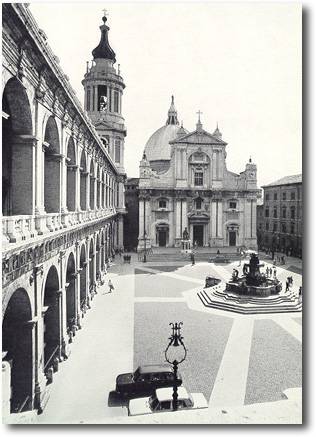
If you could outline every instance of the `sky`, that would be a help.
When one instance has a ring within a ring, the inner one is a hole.
[[[285,176],[302,172],[301,94],[301,15],[299,3],[291,3],[157,2],[116,2],[72,3],[30,3],[30,10],[48,38],[48,44],[59,58],[62,69],[69,77],[79,99],[83,103],[83,87],[81,83],[86,69],[86,61],[92,59],[92,50],[99,44],[101,19],[104,7],[108,12],[109,38],[110,44],[114,51],[126,86],[123,97],[123,113],[127,130],[125,142],[125,167],[128,177],[138,177],[138,166],[147,140],[159,128],[165,124],[172,94],[174,97],[179,119],[189,131],[194,131],[197,120],[197,111],[202,111],[201,120],[206,131],[213,132],[217,123],[227,144],[227,169],[237,173],[243,171],[250,155],[258,170],[258,187]]]

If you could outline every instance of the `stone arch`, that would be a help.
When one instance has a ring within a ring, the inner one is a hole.
[[[66,323],[68,332],[72,331],[73,327],[76,326],[77,319],[76,304],[76,280],[75,282],[76,275],[76,271],[75,258],[73,252],[71,252],[68,258],[66,270]]]
[[[46,278],[43,290],[43,309],[44,317],[43,321],[44,325],[44,372],[47,373],[47,371],[53,364],[54,360],[60,356],[61,338],[61,303],[60,284],[58,272],[56,267],[52,265],[49,270]]]
[[[25,89],[19,80],[15,78],[9,79],[4,88],[2,100],[3,121],[2,128],[2,207],[3,215],[15,215],[32,214],[34,206],[34,173],[33,169],[34,151],[34,139],[32,135],[33,131],[31,107],[28,96]]]
[[[32,312],[29,297],[25,289],[19,287],[12,295],[9,301],[4,315],[2,327],[2,350],[6,353],[4,359],[11,363],[11,379],[10,383],[11,389],[11,394],[10,409],[11,413],[15,413],[32,409],[33,399],[33,391],[32,387],[33,369],[32,325]]]
[[[80,164],[80,206],[81,210],[86,210],[87,208],[87,175],[88,177],[87,169],[87,165],[86,154],[84,150],[83,149],[81,153]]]
[[[75,211],[76,207],[76,170],[77,172],[76,157],[75,144],[73,139],[74,138],[70,137],[67,144],[67,158],[66,162],[67,168],[67,203],[66,201],[68,211]]]
[[[86,247],[84,243],[81,245],[80,252],[80,307],[83,315],[87,302],[87,258]]]
[[[44,144],[45,148],[44,159],[44,205],[47,213],[55,213],[60,211],[60,183],[61,165],[60,142],[58,128],[55,118],[52,115],[47,118],[44,134]]]
[[[90,208],[91,210],[95,209],[95,170],[93,160],[91,160],[90,165],[90,170],[89,174],[90,180]]]

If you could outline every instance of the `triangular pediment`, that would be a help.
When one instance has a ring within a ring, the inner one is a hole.
[[[200,144],[221,145],[227,145],[227,143],[206,131],[202,129],[201,131],[197,131],[197,130],[188,134],[182,136],[170,142],[170,144]]]

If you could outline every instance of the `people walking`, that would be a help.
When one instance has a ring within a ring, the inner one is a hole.
[[[113,292],[111,291],[114,290],[114,287],[112,282],[111,279],[109,279],[108,284],[109,289],[109,293]]]
[[[285,289],[286,292],[289,291],[289,282],[287,279],[286,284],[286,291]]]
[[[191,264],[192,266],[195,265],[195,256],[193,252],[191,254]]]
[[[275,266],[274,265],[273,272],[273,277],[276,278],[276,275],[277,271]]]
[[[272,277],[272,269],[270,266],[269,272],[269,276]]]
[[[266,267],[266,276],[269,277],[269,269],[270,268]]]

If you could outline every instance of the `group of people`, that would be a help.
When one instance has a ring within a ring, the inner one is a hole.
[[[275,264],[272,269],[272,267],[268,267],[267,265],[266,270],[266,277],[268,278],[272,278],[272,275],[275,279],[276,278],[277,270]]]

